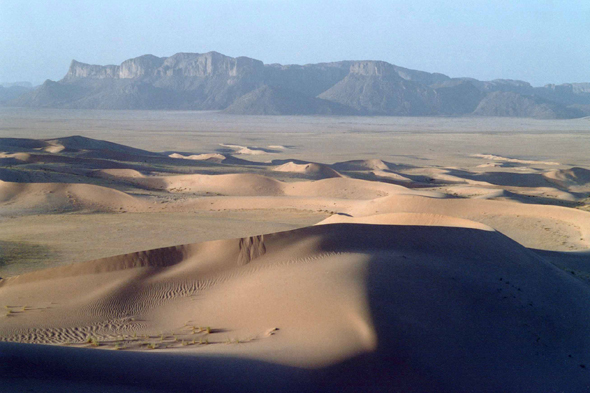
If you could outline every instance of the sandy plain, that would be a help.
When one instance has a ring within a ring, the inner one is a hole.
[[[542,121],[528,119],[442,118],[242,117],[208,112],[92,111],[32,110],[0,108],[0,306],[4,307],[0,325],[0,378],[8,391],[193,391],[197,390],[372,391],[587,391],[590,387],[590,174],[590,120]]]

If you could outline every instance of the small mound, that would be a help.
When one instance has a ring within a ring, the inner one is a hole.
[[[137,170],[129,169],[105,169],[99,170],[94,172],[94,176],[106,178],[144,178],[145,176]]]
[[[409,183],[414,182],[409,178],[400,174],[384,170],[373,170],[373,171],[369,173],[375,177],[375,178],[385,180],[396,182],[405,183]]]
[[[107,212],[124,210],[131,211],[145,208],[145,203],[123,192],[108,188],[87,184],[47,183],[14,183],[0,181],[0,214],[4,212],[37,213],[53,213],[71,211]]]
[[[215,153],[203,154],[185,156],[178,153],[173,153],[169,155],[170,158],[183,159],[191,160],[204,161],[218,163],[222,163],[227,158],[224,155]]]
[[[217,194],[239,196],[249,196],[268,195],[270,196],[283,195],[283,184],[276,180],[261,175],[251,174],[204,175],[196,174],[194,175],[182,175],[140,179],[139,184],[155,188],[159,188],[166,189],[170,191]]]
[[[315,178],[331,178],[342,177],[342,175],[333,169],[326,165],[322,164],[315,163],[297,164],[291,161],[276,167],[272,169],[273,171],[280,172],[298,173],[307,175],[311,176]]]
[[[465,198],[488,199],[506,197],[512,194],[503,189],[498,189],[473,186],[454,186],[446,188],[446,192],[451,195],[455,196],[459,196]]]
[[[244,155],[262,155],[271,153],[275,153],[273,150],[255,147],[242,146],[240,145],[226,144],[218,144],[222,147],[233,151],[233,154]]]
[[[62,152],[66,150],[67,150],[65,146],[58,144],[52,144],[42,149],[43,151],[54,154]]]
[[[28,162],[31,158],[31,154],[27,153],[6,153],[0,152],[0,159],[3,160],[8,163],[9,162]]]
[[[388,164],[383,161],[379,159],[370,159],[368,160],[354,160],[336,163],[332,165],[332,168],[339,170],[355,171],[378,170],[386,170],[390,169]]]
[[[590,184],[590,170],[584,168],[578,167],[573,167],[569,169],[556,170],[547,172],[542,175],[549,181],[565,187],[573,185],[581,186]]]

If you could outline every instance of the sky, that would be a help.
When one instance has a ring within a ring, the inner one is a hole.
[[[247,56],[261,60],[265,63],[301,64],[347,60],[382,60],[399,66],[458,77],[468,76],[483,80],[502,78],[526,80],[537,87],[549,83],[590,82],[590,0],[410,0],[342,1],[320,0],[209,0],[205,1],[155,0],[132,1],[120,0],[0,0],[0,82],[28,81],[38,84],[47,79],[58,80],[65,75],[72,59],[91,64],[119,64],[127,59],[147,54],[163,57],[180,52],[201,53],[215,51],[231,56]]]

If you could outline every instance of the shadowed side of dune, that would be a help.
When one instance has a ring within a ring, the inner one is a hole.
[[[258,391],[311,392],[317,388],[315,373],[307,370],[260,361],[219,356],[200,357],[164,354],[101,351],[40,345],[5,343],[0,342],[0,379],[6,391],[18,392],[24,386],[49,391],[53,385],[62,386],[70,391],[87,391],[87,384],[94,388],[96,392],[116,392],[129,390],[140,392],[179,392],[218,391],[253,392]],[[75,390],[81,385],[83,389]]]

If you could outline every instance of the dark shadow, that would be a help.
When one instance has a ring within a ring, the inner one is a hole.
[[[581,279],[585,282],[590,284],[590,251],[565,252],[542,250],[533,250],[534,252],[563,270]]]
[[[488,172],[476,173],[453,169],[449,169],[448,174],[462,178],[477,181],[487,182],[494,185],[501,186],[530,187],[545,187],[560,188],[555,184],[548,181],[541,174],[535,173],[523,173],[501,172]]]

